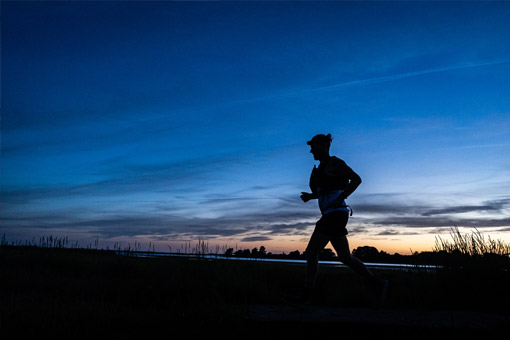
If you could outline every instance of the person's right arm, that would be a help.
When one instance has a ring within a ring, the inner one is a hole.
[[[300,196],[303,201],[306,202],[312,199],[317,199],[318,197],[318,195],[313,193],[301,192],[302,195]]]

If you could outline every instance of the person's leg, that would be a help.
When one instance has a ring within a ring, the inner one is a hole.
[[[328,236],[315,231],[312,235],[309,242],[305,252],[307,264],[307,269],[305,287],[308,289],[312,289],[314,286],[318,271],[318,258],[320,253],[328,243],[330,241]]]
[[[314,294],[314,288],[318,270],[318,258],[319,254],[329,241],[329,237],[316,231],[315,230],[312,234],[305,252],[307,264],[305,282],[303,289],[295,295],[287,297],[287,301],[294,303],[310,303]]]
[[[335,250],[340,261],[361,275],[365,278],[372,283],[378,283],[381,281],[375,277],[362,261],[357,258],[351,254],[347,237],[343,235],[341,236],[337,236],[330,240]]]
[[[363,262],[351,254],[349,247],[348,241],[346,236],[340,236],[332,238],[331,242],[333,246],[336,251],[340,261],[355,271],[360,274],[374,287],[376,294],[376,303],[379,308],[384,304],[388,289],[389,281],[380,279],[373,275]]]

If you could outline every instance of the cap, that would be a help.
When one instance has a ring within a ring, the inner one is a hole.
[[[311,140],[307,142],[308,145],[317,144],[321,144],[325,143],[329,144],[333,141],[332,140],[331,134],[326,135],[322,134],[316,134]]]

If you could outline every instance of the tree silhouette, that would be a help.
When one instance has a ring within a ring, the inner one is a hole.
[[[368,246],[360,246],[352,251],[352,254],[359,259],[363,261],[373,261],[378,259],[379,257],[379,252],[376,247]]]
[[[289,258],[294,259],[300,259],[302,256],[298,250],[297,250],[290,252],[288,256]]]

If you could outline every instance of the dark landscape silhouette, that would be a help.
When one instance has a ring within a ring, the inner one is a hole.
[[[389,292],[385,307],[376,313],[363,280],[348,268],[323,267],[317,281],[319,289],[312,306],[287,309],[282,299],[283,294],[301,288],[303,266],[261,261],[236,261],[216,260],[204,257],[136,257],[134,251],[119,255],[120,251],[76,247],[67,249],[59,238],[38,245],[19,242],[8,244],[4,236],[0,245],[0,322],[2,336],[25,334],[42,339],[64,337],[73,334],[74,339],[88,339],[98,334],[125,337],[155,335],[165,332],[184,332],[186,339],[237,332],[248,339],[288,336],[300,337],[315,334],[318,321],[324,331],[339,329],[362,338],[410,339],[419,336],[437,339],[494,337],[509,331],[510,271],[509,245],[497,240],[486,240],[478,231],[463,236],[453,228],[452,235],[453,241],[439,240],[434,251],[407,255],[389,254],[369,246],[359,247],[353,250],[360,258],[369,261],[395,259],[412,263],[436,263],[442,266],[436,270],[397,270],[373,269],[376,274],[389,277],[397,288]],[[220,256],[266,258],[290,258],[305,259],[305,254],[295,251],[288,254],[271,254],[262,247],[240,250],[229,249]],[[325,249],[322,254],[326,260],[338,259],[331,249]]]

